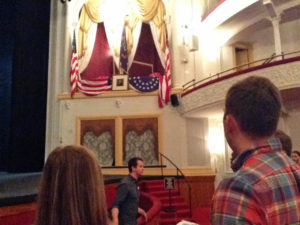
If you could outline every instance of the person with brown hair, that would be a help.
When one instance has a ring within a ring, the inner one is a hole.
[[[290,157],[291,157],[292,149],[292,143],[291,139],[286,133],[281,130],[278,130],[276,131],[274,136],[280,140],[282,146],[282,150]]]
[[[260,224],[268,225],[299,224],[300,220],[300,167],[291,160],[286,154],[282,152],[282,147],[279,139],[273,137],[276,130],[281,111],[281,99],[279,91],[271,81],[262,77],[248,77],[232,86],[227,93],[225,101],[225,111],[223,120],[225,137],[233,152],[232,155],[231,167],[234,172],[233,176],[222,180],[215,192],[212,202],[211,211],[211,225]]]
[[[291,157],[294,162],[300,165],[300,152],[296,150],[295,150],[291,153]]]
[[[95,155],[91,150],[81,146],[71,146],[59,147],[52,151],[48,158],[44,167],[39,191],[37,211],[35,225],[106,225],[108,221],[107,216],[107,210],[103,178],[101,168]]]

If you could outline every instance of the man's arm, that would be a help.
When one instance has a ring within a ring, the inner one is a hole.
[[[138,213],[144,217],[145,221],[146,223],[148,219],[147,216],[146,212],[141,208],[138,208]]]
[[[112,208],[112,225],[118,225],[119,221],[118,222],[119,209],[117,208]]]
[[[114,225],[118,225],[119,223],[118,218],[119,212],[119,208],[121,204],[122,204],[126,197],[128,193],[128,189],[126,184],[124,183],[120,183],[118,186],[115,199],[113,204],[112,207],[112,224]]]

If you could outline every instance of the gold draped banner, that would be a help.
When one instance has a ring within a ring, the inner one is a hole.
[[[83,5],[79,21],[80,23],[80,27],[78,37],[78,57],[81,58],[85,53],[88,47],[87,45],[87,41],[88,33],[93,22],[94,23],[98,23],[102,22],[100,18],[99,8],[100,4],[100,0],[89,0]]]
[[[162,51],[165,52],[166,36],[166,26],[164,20],[166,14],[165,9],[164,3],[160,0],[136,0],[138,4],[139,8],[139,19],[143,21],[147,21],[152,20],[157,28],[160,30],[159,39],[160,46]]]
[[[144,21],[148,21],[152,20],[159,31],[159,40],[161,51],[165,53],[166,35],[166,26],[164,20],[166,14],[165,9],[164,3],[160,0],[133,0],[134,4],[137,6],[138,12],[133,11],[128,14],[127,20],[125,24],[126,28],[126,32],[127,50],[129,55],[133,46],[133,32],[139,20]],[[97,23],[102,22],[100,18],[99,10],[100,4],[100,0],[90,0],[86,3],[85,3],[82,9],[80,17],[80,27],[78,41],[78,55],[80,59],[83,56],[88,47],[87,44],[87,38],[89,30],[92,24],[92,22]],[[119,56],[120,49],[114,49],[115,55]]]

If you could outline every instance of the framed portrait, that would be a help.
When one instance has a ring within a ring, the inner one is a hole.
[[[112,86],[112,90],[127,90],[128,88],[128,75],[114,75],[113,77]]]
[[[101,165],[104,166],[114,166],[115,162],[114,158],[115,158],[115,118],[108,118],[88,117],[84,118],[80,116],[77,121],[77,143],[86,147],[94,151],[96,154]]]

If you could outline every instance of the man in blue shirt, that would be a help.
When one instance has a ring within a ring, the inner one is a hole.
[[[121,180],[118,186],[116,196],[112,208],[112,216],[113,222],[112,220],[113,225],[137,225],[137,220],[138,214],[141,214],[147,222],[147,217],[146,213],[143,209],[139,208],[139,199],[140,193],[139,188],[137,184],[138,179],[143,173],[144,169],[143,160],[137,157],[133,157],[135,158],[130,159],[128,163],[129,175]]]

